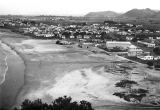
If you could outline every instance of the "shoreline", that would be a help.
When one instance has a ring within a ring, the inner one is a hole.
[[[4,82],[1,85],[2,90],[2,94],[4,94],[4,96],[2,96],[3,104],[2,102],[2,107],[4,107],[11,108],[14,104],[17,97],[19,93],[23,87],[24,83],[24,74],[22,74],[23,70],[23,66],[26,67],[23,64],[23,60],[12,48],[2,41],[2,46],[3,44],[2,48],[4,51],[4,52],[8,58],[7,57],[6,61],[8,64],[8,70],[6,71],[5,78]],[[12,53],[15,52],[15,54]],[[16,64],[16,65],[13,64],[17,63]],[[6,91],[7,93],[4,92]],[[16,63],[15,61],[16,59]]]
[[[2,54],[5,54],[5,58],[4,59],[6,67],[4,71],[4,75],[3,73],[4,79],[0,82],[0,86],[5,80],[5,76],[8,70],[7,57],[7,55],[2,51],[4,51],[2,45],[0,48],[1,48],[0,52],[1,50]],[[0,44],[3,44],[1,42],[0,40]]]

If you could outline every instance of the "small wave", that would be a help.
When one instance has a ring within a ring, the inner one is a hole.
[[[8,69],[7,60],[7,56],[4,52],[4,51],[1,46],[1,41],[0,43],[0,84],[2,84],[5,80],[5,76]]]

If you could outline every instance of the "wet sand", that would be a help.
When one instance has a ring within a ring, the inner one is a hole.
[[[6,108],[11,108],[12,104],[13,105],[17,95],[18,95],[19,92],[21,88],[24,84],[24,70],[25,68],[23,60],[12,50],[6,46],[4,44],[3,47],[5,50],[4,52],[7,56],[7,61],[8,69],[5,76],[5,80],[0,86],[1,90],[0,94],[1,96],[1,107]]]

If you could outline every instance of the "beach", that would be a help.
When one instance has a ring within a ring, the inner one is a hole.
[[[24,71],[25,67],[22,59],[12,50],[11,49],[11,48],[6,45],[2,43],[1,42],[1,46],[3,50],[3,52],[6,56],[6,63],[7,69],[5,74],[4,77],[2,84],[0,86],[1,90],[0,95],[1,93],[1,107],[6,108],[11,108],[11,107],[13,104],[17,95],[21,88],[24,84]]]
[[[132,87],[138,88],[142,88],[150,90],[156,89],[150,93],[155,94],[159,94],[159,82],[154,83],[150,81],[150,78],[156,78],[160,77],[159,72],[146,68],[146,65],[139,64],[127,62],[127,60],[117,56],[111,56],[104,54],[97,53],[97,54],[85,49],[79,48],[75,45],[59,45],[55,44],[56,40],[45,40],[31,39],[25,36],[17,34],[5,32],[1,34],[1,38],[2,42],[9,46],[12,50],[16,52],[16,55],[9,55],[7,62],[9,67],[6,76],[5,82],[9,82],[2,87],[1,85],[1,91],[13,91],[11,89],[15,90],[13,105],[12,103],[12,108],[16,107],[19,108],[21,107],[21,103],[26,99],[33,101],[39,98],[44,102],[49,103],[53,102],[53,100],[59,97],[66,95],[72,97],[73,101],[78,101],[85,100],[91,102],[92,104],[97,110],[104,109],[104,104],[107,108],[107,105],[112,105],[111,110],[113,110],[112,106],[116,105],[118,106],[125,105],[126,107],[122,107],[122,109],[127,108],[127,105],[131,103],[112,94],[116,92],[122,92],[128,90],[115,86],[116,83],[126,79],[131,80],[138,82],[138,85]],[[130,70],[127,70],[128,75],[119,72],[114,69],[123,65],[124,64],[135,67]],[[19,85],[15,83],[19,88],[13,88],[11,80],[6,78],[10,78],[17,79]],[[144,81],[144,74],[148,79],[148,81]],[[143,102],[146,103],[149,100],[144,98]],[[132,74],[133,71],[140,74]],[[17,65],[20,69],[15,69]],[[8,85],[9,89],[2,89],[7,87]],[[3,95],[7,97],[7,94]],[[7,76],[8,75],[14,75],[12,76]],[[15,59],[17,54],[17,59]],[[153,76],[150,74],[153,73]],[[21,80],[24,79],[24,82]]]

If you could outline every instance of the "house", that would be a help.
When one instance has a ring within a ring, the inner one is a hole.
[[[135,56],[139,55],[143,53],[143,50],[133,45],[132,45],[128,47],[128,56]]]
[[[96,38],[101,38],[101,35],[96,35]]]
[[[156,56],[155,55],[154,60],[159,60],[160,58],[160,56]]]
[[[77,35],[77,39],[82,39],[82,35]]]
[[[62,35],[61,38],[64,39],[67,37],[64,35]]]
[[[128,49],[126,48],[133,44],[129,43],[131,42],[127,42],[113,41],[107,41],[106,43],[106,47],[110,49],[112,49],[114,47],[122,47]]]
[[[147,47],[155,47],[155,44],[153,43],[147,43]]]
[[[156,37],[156,39],[160,39],[160,37]]]
[[[75,38],[75,36],[71,35],[70,37],[71,39]]]
[[[85,49],[95,46],[94,45],[93,43],[87,43],[83,42],[85,43],[79,43],[79,45],[78,46],[82,48],[86,48]]]
[[[83,37],[84,39],[88,39],[92,36],[90,35],[84,35]]]
[[[154,56],[148,55],[146,56],[137,56],[137,58],[139,58],[143,60],[154,60]]]
[[[135,37],[131,36],[126,36],[126,40],[129,41],[130,41]]]
[[[155,45],[154,41],[150,42],[152,43],[140,41],[138,40],[137,42],[140,44],[142,44],[148,47],[155,47]]]

